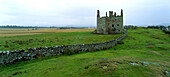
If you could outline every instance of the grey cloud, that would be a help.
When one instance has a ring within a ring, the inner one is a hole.
[[[120,8],[124,9],[124,24],[132,24],[136,25],[149,24],[155,24],[166,23],[170,22],[170,5],[168,4],[170,1],[166,0],[162,1],[163,0],[157,0],[153,1],[149,0],[141,0],[135,1],[137,0],[130,0],[130,3],[123,3],[119,5],[111,5],[112,3],[108,1],[108,3],[104,2],[104,3],[102,6],[100,1],[100,5],[96,3],[94,6],[89,4],[80,5],[76,4],[67,4],[61,5],[63,4],[57,3],[56,6],[54,2],[53,5],[52,5],[48,7],[50,9],[37,9],[33,7],[15,2],[16,1],[10,2],[0,3],[0,14],[1,18],[0,21],[0,25],[3,24],[9,24],[28,25],[54,25],[58,26],[65,25],[86,26],[96,26],[96,10],[99,9],[101,10],[101,16],[105,15],[105,12],[111,10],[117,10],[119,11],[115,11],[120,13]],[[63,1],[68,1],[66,0],[62,1],[64,2],[60,1],[62,3],[66,3]],[[3,21],[3,16],[6,19],[4,20]],[[123,1],[125,0],[120,0]],[[56,2],[58,1],[53,1]],[[53,0],[49,0],[51,1]]]

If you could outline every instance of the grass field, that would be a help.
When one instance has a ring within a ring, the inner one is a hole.
[[[61,31],[58,33],[50,33],[42,34],[28,35],[16,36],[0,37],[0,51],[15,50],[22,49],[26,49],[32,47],[32,48],[37,47],[43,47],[47,46],[47,47],[51,46],[66,45],[80,44],[95,43],[108,41],[118,37],[122,35],[123,34],[109,35],[101,35],[91,34],[92,31],[88,31],[90,30],[94,30],[92,29],[84,29],[81,31],[80,29],[76,29],[71,32],[72,31],[68,29],[66,30]],[[76,31],[78,32],[73,32]],[[66,31],[68,32],[65,32]],[[82,32],[79,32],[80,31]]]
[[[96,29],[91,29],[93,28],[89,29],[63,29],[49,28],[39,28],[36,30],[32,30],[32,28],[28,28],[18,29],[13,28],[15,29],[9,28],[1,28],[0,31],[0,37],[7,36],[15,36],[26,35],[41,34],[48,33],[52,33],[67,32],[76,32],[89,31],[93,31]]]
[[[130,29],[128,30],[128,34],[118,45],[107,50],[104,50],[92,52],[85,52],[78,54],[68,56],[68,55],[57,56],[42,58],[37,59],[29,61],[21,62],[12,65],[8,65],[0,68],[0,77],[8,77],[12,76],[21,77],[163,77],[167,76],[164,71],[170,71],[170,42],[169,35],[157,29],[146,29],[138,28],[136,29]],[[63,37],[63,42],[66,42],[70,36],[70,34],[76,34],[78,33],[80,37],[81,36],[85,35],[89,32],[70,32],[72,33],[63,33],[59,34],[55,33],[56,37],[60,35],[66,35],[64,36]],[[109,40],[107,35],[106,36],[100,35],[91,35],[96,37],[99,36],[107,37],[108,38],[99,38],[97,39],[104,40]],[[35,37],[44,35],[42,33],[41,35],[37,35],[33,37],[33,35],[25,36],[26,37],[30,37],[37,38]],[[16,37],[12,37],[7,39],[5,40],[9,40]],[[88,39],[91,40],[93,39]]]

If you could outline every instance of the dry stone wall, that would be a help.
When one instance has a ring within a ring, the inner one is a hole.
[[[117,39],[114,39],[106,42],[96,43],[85,44],[71,45],[64,45],[53,47],[54,46],[50,47],[46,47],[30,48],[29,47],[28,52],[25,52],[25,50],[21,50],[9,51],[0,51],[0,65],[12,64],[19,61],[23,61],[35,59],[39,57],[54,56],[66,54],[71,55],[71,54],[83,52],[87,51],[91,51],[102,50],[110,48],[114,46],[117,42],[122,40],[127,34],[127,32],[123,32],[126,33]]]

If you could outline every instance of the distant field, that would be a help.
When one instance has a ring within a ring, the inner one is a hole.
[[[23,35],[21,36],[14,36],[0,37],[0,51],[6,51],[13,50],[26,49],[32,47],[32,48],[37,47],[43,47],[47,46],[47,47],[51,46],[68,45],[82,44],[93,43],[103,42],[111,40],[118,37],[122,35],[122,34],[107,35],[103,35],[91,34],[92,33],[94,29],[71,29],[61,30],[51,29],[46,29],[44,30],[38,30],[34,32],[38,33],[38,32],[42,33],[43,34],[37,34],[31,35],[28,33],[30,35],[25,35],[24,31],[21,31]],[[50,32],[50,31],[55,33],[43,33],[41,32]],[[8,33],[12,33],[12,30],[11,32]],[[56,33],[54,32],[58,32]]]
[[[5,36],[12,36],[27,35],[40,34],[47,33],[51,33],[66,32],[74,32],[89,31],[93,31],[96,29],[63,29],[49,28],[37,28],[37,30],[32,30],[32,28],[25,28],[21,29],[9,28],[0,28],[0,37]]]
[[[166,34],[160,30],[156,29],[148,29],[138,28],[136,29],[129,29],[128,32],[127,36],[120,42],[115,46],[107,50],[96,51],[90,52],[85,52],[68,56],[69,55],[56,56],[36,59],[28,61],[23,62],[19,62],[15,64],[11,65],[8,65],[0,68],[0,77],[9,77],[13,76],[20,77],[168,77],[168,75],[164,72],[166,71],[170,71],[170,35]],[[7,38],[3,38],[4,40],[3,39],[2,41],[0,37],[1,43],[0,44],[4,43],[5,45],[5,41],[13,40],[15,41],[17,40],[27,42],[25,41],[29,41],[29,39],[33,39],[33,43],[27,43],[31,46],[35,44],[40,46],[44,44],[36,41],[39,41],[48,40],[43,43],[51,42],[50,41],[50,39],[53,38],[57,41],[61,41],[60,44],[74,44],[94,42],[100,42],[108,40],[115,38],[121,35],[100,35],[90,34],[90,32],[72,32],[68,33],[66,32],[64,33],[52,33],[48,34],[30,35],[25,35],[24,37],[16,36],[12,36]],[[13,44],[11,42],[7,42],[11,44],[6,44],[7,45],[17,45],[14,47],[19,47],[17,43]],[[54,43],[55,44],[58,42],[51,41],[53,42],[47,44],[49,44],[49,46]],[[23,44],[20,46],[27,47],[27,45]]]

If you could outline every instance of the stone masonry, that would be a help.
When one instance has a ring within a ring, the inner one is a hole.
[[[116,15],[116,13],[115,11],[113,16],[113,11],[109,11],[109,16],[107,16],[107,12],[106,11],[106,16],[100,17],[100,12],[101,11],[97,10],[97,31],[93,33],[102,34],[107,34],[122,33],[123,31],[123,11],[121,8],[121,15]]]

